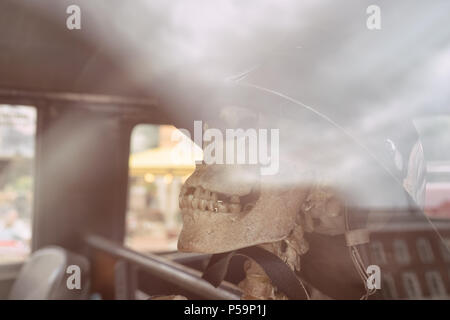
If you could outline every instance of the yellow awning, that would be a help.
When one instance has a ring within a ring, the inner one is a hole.
[[[195,157],[193,157],[191,152],[179,152],[175,149],[170,147],[158,147],[130,155],[129,164],[130,175],[135,176],[143,176],[146,174],[160,175],[171,174],[177,176],[185,176],[191,174],[195,168],[195,159],[202,159],[202,152],[200,148],[194,148],[193,154],[194,152]]]

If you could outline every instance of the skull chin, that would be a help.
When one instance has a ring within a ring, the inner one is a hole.
[[[193,174],[194,178],[187,181],[180,194],[180,206],[183,218],[183,228],[178,241],[178,250],[186,252],[211,253],[218,253],[230,251],[259,244],[278,241],[288,236],[295,224],[295,218],[306,195],[306,190],[291,187],[285,190],[277,190],[262,186],[246,188],[246,193],[236,191],[233,195],[227,187],[220,193],[220,186],[208,189],[202,187]]]

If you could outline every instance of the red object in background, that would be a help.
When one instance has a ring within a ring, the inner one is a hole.
[[[429,183],[426,190],[425,211],[429,216],[439,218],[450,218],[450,183]]]
[[[0,247],[14,247],[18,246],[19,243],[17,241],[13,240],[0,240]]]
[[[430,216],[435,217],[450,218],[450,201],[448,201],[435,208],[428,208],[426,209],[426,213]]]

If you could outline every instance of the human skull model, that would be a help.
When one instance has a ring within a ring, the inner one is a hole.
[[[180,206],[183,216],[183,228],[179,240],[178,246],[181,251],[209,253],[220,253],[260,244],[274,242],[284,239],[292,230],[300,207],[307,195],[307,190],[301,187],[291,188],[284,187],[276,188],[270,184],[264,184],[264,177],[255,180],[256,174],[249,174],[248,166],[226,165],[206,165],[202,164],[197,166],[193,174],[188,178],[181,191],[180,198]]]
[[[195,171],[186,181],[181,190],[179,198],[179,205],[182,212],[183,226],[178,242],[179,251],[214,254],[221,253],[258,245],[278,256],[294,271],[300,270],[300,257],[308,251],[308,244],[304,237],[304,232],[316,232],[334,235],[344,232],[343,205],[336,193],[329,186],[329,179],[321,171],[319,180],[318,170],[309,165],[317,161],[305,160],[311,153],[306,154],[307,145],[300,152],[297,139],[290,136],[282,136],[283,142],[287,141],[293,153],[280,152],[279,172],[274,175],[261,175],[258,165],[216,164],[197,164]],[[275,299],[287,298],[281,293],[276,291],[260,266],[250,259],[245,265],[246,278],[240,283],[244,298]],[[244,119],[252,115],[246,109],[224,108],[221,113],[225,126],[233,128],[245,127],[282,128],[284,133],[295,132],[299,125],[295,121],[287,122],[284,118],[281,123],[274,123],[272,118],[264,119],[260,114],[254,123],[237,123],[238,119],[226,116],[239,114]]]
[[[213,165],[200,164],[182,187],[179,202],[183,217],[183,228],[179,238],[178,247],[180,251],[215,254],[258,245],[277,255],[293,270],[300,271],[300,256],[308,251],[308,244],[304,237],[304,232],[318,232],[328,234],[336,234],[344,232],[344,224],[342,204],[332,191],[319,184],[313,186],[297,185],[278,185],[269,178],[259,175],[251,167],[242,165]],[[246,278],[240,283],[244,299],[287,299],[282,293],[278,292],[260,266],[249,259],[245,265]]]

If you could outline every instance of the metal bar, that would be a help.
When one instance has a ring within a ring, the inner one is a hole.
[[[5,98],[25,99],[51,101],[57,101],[79,103],[105,104],[108,105],[122,105],[145,106],[156,106],[156,100],[143,98],[135,98],[119,96],[96,94],[66,92],[47,92],[31,91],[7,89],[0,89],[0,97]]]
[[[141,254],[131,250],[111,241],[95,235],[91,235],[86,238],[86,242],[92,247],[110,254],[138,266],[143,270],[159,278],[183,288],[194,292],[199,295],[207,299],[228,300],[236,300],[240,298],[235,286],[228,283],[224,283],[217,288],[213,287],[209,282],[201,278],[201,273],[198,271],[174,262],[168,259],[152,254]]]
[[[137,289],[137,266],[131,264],[130,262],[122,260],[116,261],[115,270],[115,300],[135,300],[135,296]]]

